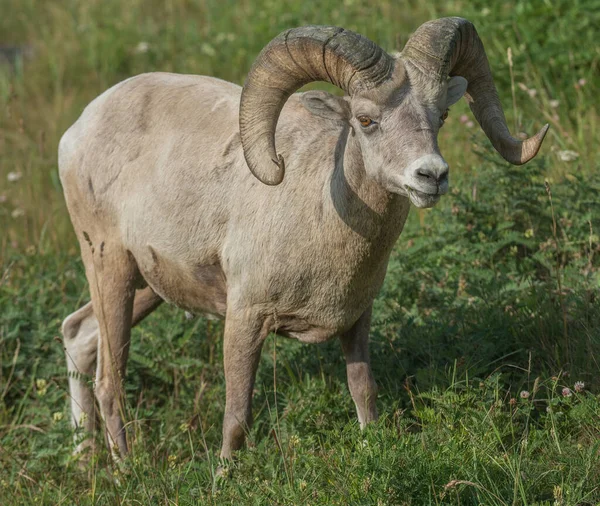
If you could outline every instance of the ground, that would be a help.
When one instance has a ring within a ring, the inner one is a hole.
[[[290,0],[252,2],[172,0],[92,1],[88,2],[1,0],[0,44],[28,46],[23,60],[0,61],[0,496],[2,504],[222,504],[341,505],[502,504],[600,505],[600,302],[600,198],[598,89],[600,52],[596,40],[600,14],[595,1],[434,1],[426,3],[354,0],[313,3]],[[306,345],[271,336],[264,350],[255,391],[255,423],[248,446],[220,480],[216,478],[224,397],[221,323],[198,318],[188,321],[180,309],[164,305],[134,331],[127,383],[130,459],[116,467],[104,452],[83,472],[73,458],[66,371],[59,328],[63,318],[90,298],[57,174],[57,141],[89,101],[114,83],[137,73],[155,70],[212,75],[241,84],[258,51],[281,30],[304,24],[334,24],[365,34],[389,51],[400,50],[411,32],[424,20],[456,14],[472,20],[484,41],[511,129],[531,134],[547,121],[552,127],[537,159],[523,168],[508,166],[491,148],[464,103],[454,106],[440,136],[440,147],[451,168],[451,191],[433,211],[413,211],[391,260],[386,283],[375,304],[371,346],[374,372],[379,384],[380,421],[360,432],[346,383],[340,344]]]

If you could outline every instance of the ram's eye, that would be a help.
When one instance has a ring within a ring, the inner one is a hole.
[[[370,125],[374,124],[374,121],[370,118],[367,116],[360,116],[357,118],[363,128],[369,127]]]

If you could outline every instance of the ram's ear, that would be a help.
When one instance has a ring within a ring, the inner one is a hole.
[[[460,76],[454,76],[449,80],[448,85],[446,103],[447,108],[456,103],[463,96],[467,89],[468,83],[466,79]]]
[[[315,115],[331,120],[344,121],[349,121],[351,113],[349,104],[343,97],[339,97],[323,91],[310,91],[301,94],[301,101],[305,108]]]

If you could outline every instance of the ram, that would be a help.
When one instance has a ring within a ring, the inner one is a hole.
[[[208,313],[224,318],[224,360],[226,396],[221,457],[228,458],[242,445],[251,421],[251,396],[262,346],[270,331],[311,344],[339,337],[346,360],[348,383],[361,426],[377,418],[376,387],[369,363],[368,342],[372,303],[383,282],[391,250],[403,228],[411,203],[418,208],[432,207],[448,189],[448,166],[438,150],[437,136],[450,106],[464,95],[487,137],[506,161],[521,165],[536,155],[548,127],[524,142],[510,136],[481,40],[472,24],[462,18],[445,18],[425,23],[412,35],[401,54],[390,55],[368,39],[339,27],[311,26],[287,30],[271,41],[258,56],[243,88],[214,78],[160,73],[145,74],[121,82],[94,100],[61,139],[59,150],[60,175],[70,216],[79,240],[92,302],[66,318],[63,328],[70,379],[73,423],[94,430],[95,394],[111,448],[117,457],[128,452],[122,415],[123,389],[131,328],[165,300],[193,313]],[[323,80],[340,87],[348,96],[340,97],[317,91],[294,94],[302,85]],[[85,376],[95,376],[95,393],[86,386]]]

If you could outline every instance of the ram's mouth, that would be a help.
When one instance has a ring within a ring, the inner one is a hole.
[[[412,204],[419,208],[430,208],[434,206],[439,200],[442,195],[438,193],[434,194],[430,194],[419,191],[407,185],[405,187],[408,194],[410,200]]]

